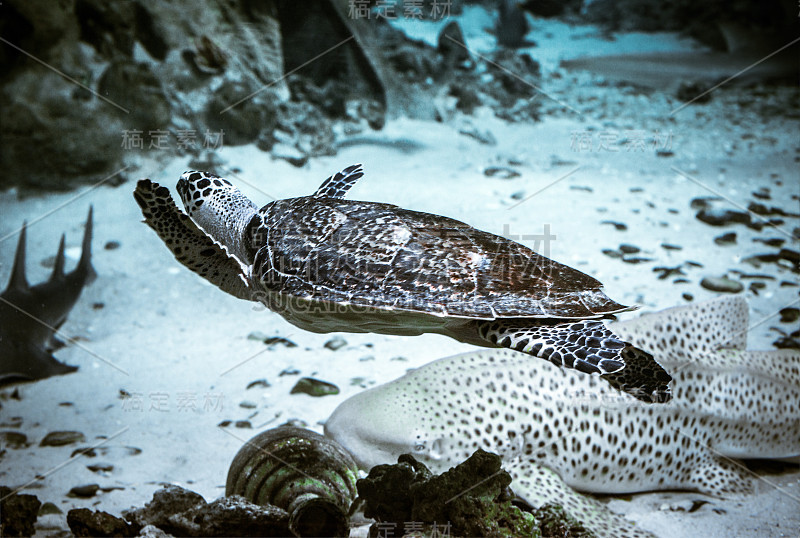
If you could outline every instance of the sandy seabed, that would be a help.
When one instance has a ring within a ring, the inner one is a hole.
[[[123,509],[143,505],[162,484],[174,483],[201,493],[208,501],[223,495],[228,465],[242,444],[257,432],[293,420],[317,430],[338,404],[360,390],[391,380],[429,361],[475,348],[440,336],[400,337],[366,334],[341,334],[347,345],[333,352],[324,345],[335,336],[306,333],[259,306],[228,296],[178,264],[155,234],[142,221],[129,183],[21,198],[14,190],[0,194],[0,279],[8,280],[20,223],[28,221],[28,279],[33,283],[46,279],[61,233],[67,234],[69,264],[77,260],[86,212],[91,203],[95,210],[94,263],[99,278],[85,290],[61,332],[76,341],[55,353],[59,360],[80,367],[78,373],[3,389],[0,429],[24,432],[31,446],[4,450],[0,483],[20,488],[62,508],[91,507],[119,515]],[[696,104],[670,116],[679,103],[658,93],[648,95],[590,83],[588,75],[549,76],[547,58],[541,57],[549,98],[539,94],[545,115],[539,124],[507,124],[481,109],[469,121],[481,131],[490,131],[498,143],[490,146],[459,133],[459,125],[398,119],[332,157],[314,159],[301,170],[250,147],[224,147],[218,155],[237,174],[227,176],[258,204],[312,193],[326,176],[353,163],[362,163],[366,174],[348,194],[349,198],[393,203],[403,207],[453,217],[490,232],[505,235],[602,280],[611,299],[652,311],[716,296],[699,285],[701,278],[728,275],[744,283],[751,310],[750,349],[769,349],[779,335],[771,327],[790,332],[798,327],[778,323],[777,311],[797,302],[797,277],[788,268],[769,263],[756,270],[741,259],[771,250],[752,239],[781,236],[796,251],[798,241],[785,236],[800,224],[790,216],[780,230],[767,226],[760,232],[740,225],[717,229],[697,220],[689,204],[696,197],[720,196],[720,207],[748,206],[758,188],[769,188],[772,205],[798,213],[797,117],[762,116],[750,90],[722,89],[709,104]],[[693,493],[661,492],[609,498],[609,506],[659,536],[796,536],[800,525],[800,472],[795,468],[758,467],[760,491],[746,499],[724,500]],[[188,166],[185,158],[163,164],[133,155],[137,168],[124,172],[128,178],[148,177],[171,187]],[[337,384],[341,394],[317,398],[289,392],[302,375]],[[621,143],[633,130],[664,135],[659,147],[673,154],[659,157],[653,147],[627,148]],[[63,447],[39,447],[42,437],[55,430],[81,431],[87,442]],[[638,246],[641,263],[627,263],[602,253],[625,244]],[[89,499],[67,497],[71,487],[98,483],[101,492]],[[39,518],[42,535],[66,527],[64,515]],[[248,338],[253,333],[284,337],[298,344],[293,349]],[[659,279],[654,267],[680,267],[687,282]],[[511,180],[484,175],[489,166],[507,167],[521,174]],[[617,134],[617,151],[598,147],[601,132]],[[735,246],[717,246],[713,238],[733,230],[738,235]],[[76,448],[97,445],[96,456],[69,458]],[[584,30],[585,37],[571,40],[586,48],[600,39]],[[552,55],[545,37],[531,54]],[[743,280],[731,270],[774,277]],[[111,464],[112,470],[93,472],[86,465]],[[547,230],[555,237],[547,245],[536,239]],[[766,283],[756,294],[747,286],[754,280]],[[709,501],[690,513],[694,500]]]

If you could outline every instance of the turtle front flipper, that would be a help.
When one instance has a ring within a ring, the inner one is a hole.
[[[671,380],[670,376],[654,359],[650,354],[619,338],[599,320],[585,320],[551,323],[521,319],[501,319],[492,321],[478,322],[478,332],[481,338],[495,345],[512,349],[548,360],[559,366],[576,369],[585,373],[602,375],[612,386],[647,402],[667,402],[671,397],[668,384]]]
[[[253,301],[256,297],[248,285],[246,270],[236,258],[229,255],[227,251],[204,232],[185,214],[177,207],[168,189],[148,179],[142,179],[137,184],[134,195],[145,219],[145,223],[153,229],[164,242],[179,262],[224,291],[238,298]]]

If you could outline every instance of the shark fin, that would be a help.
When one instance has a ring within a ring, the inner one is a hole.
[[[13,289],[23,291],[28,290],[30,286],[26,278],[25,272],[26,256],[26,232],[27,224],[23,223],[19,238],[14,260],[12,271],[7,290]]]
[[[75,270],[85,275],[85,283],[91,283],[96,279],[97,275],[91,263],[91,244],[93,232],[93,206],[90,206],[85,226],[84,236],[83,236],[81,257]]]
[[[549,503],[561,506],[569,516],[579,521],[585,527],[596,535],[608,538],[653,538],[652,534],[635,526],[632,522],[612,512],[600,502],[590,497],[577,492],[567,485],[555,472],[532,461],[522,461],[518,459],[511,463],[504,463],[503,467],[512,477],[511,488],[515,494],[537,509]]]
[[[52,273],[49,281],[56,281],[61,279],[64,277],[65,255],[65,236],[66,235],[62,234],[59,245],[54,264]]]

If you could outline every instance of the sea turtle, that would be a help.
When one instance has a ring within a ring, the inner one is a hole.
[[[320,333],[337,331],[413,335],[429,332],[444,334],[460,341],[487,347],[507,347],[591,374],[601,374],[606,380],[646,401],[668,401],[670,376],[645,352],[615,336],[601,320],[631,308],[612,301],[601,290],[602,284],[592,277],[551,260],[511,240],[479,230],[457,220],[382,203],[344,200],[344,195],[363,174],[361,165],[353,165],[326,179],[313,195],[274,201],[260,209],[228,180],[202,171],[185,171],[176,185],[188,215],[177,209],[168,189],[148,179],[139,180],[134,195],[148,224],[162,238],[179,262],[232,295],[245,300],[259,301],[297,327]]]

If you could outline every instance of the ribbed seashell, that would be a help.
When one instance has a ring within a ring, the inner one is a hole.
[[[290,515],[290,529],[298,536],[325,536],[346,537],[350,533],[347,514],[356,494],[357,466],[348,452],[337,443],[312,431],[289,426],[283,426],[264,432],[249,440],[236,455],[230,467],[226,484],[226,495],[240,495],[254,504],[263,505],[269,504],[286,510]]]

